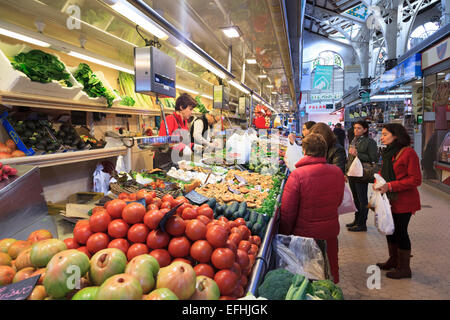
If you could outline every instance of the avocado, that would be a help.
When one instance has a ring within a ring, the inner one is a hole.
[[[31,130],[35,130],[36,129],[36,125],[34,121],[30,120],[27,120],[25,123],[27,128]]]

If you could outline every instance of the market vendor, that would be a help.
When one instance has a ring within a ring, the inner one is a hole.
[[[193,149],[196,152],[200,152],[204,149],[210,148],[211,149],[215,148],[216,144],[211,141],[212,138],[211,135],[213,128],[213,126],[221,120],[221,116],[215,109],[211,111],[206,113],[204,113],[201,117],[197,117],[192,123],[190,131],[191,141],[194,144]]]
[[[191,148],[193,147],[189,137],[189,124],[188,120],[191,116],[193,109],[197,104],[196,100],[186,93],[182,93],[176,100],[174,113],[166,116],[166,120],[169,136],[177,135],[182,137],[182,141],[173,148],[173,149],[178,151],[179,160],[183,157],[184,158],[190,156],[192,153]],[[162,152],[155,154],[155,167],[161,168],[162,165],[171,163],[178,159],[172,159],[172,152],[168,152],[164,154]],[[159,132],[159,136],[166,136],[166,129],[164,121],[161,121]]]

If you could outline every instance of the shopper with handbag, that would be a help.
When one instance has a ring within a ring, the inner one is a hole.
[[[369,182],[373,182],[373,175],[375,172],[376,164],[378,159],[377,144],[373,139],[369,137],[369,124],[365,121],[361,120],[354,123],[354,139],[351,141],[348,153],[348,157],[346,173],[356,157],[361,161],[364,169],[364,173],[363,177],[354,177],[348,176],[348,180],[353,196],[357,212],[355,212],[355,218],[353,222],[346,225],[349,231],[358,232],[367,231],[366,223],[368,214],[368,186]]]
[[[386,124],[382,130],[381,143],[386,146],[382,153],[382,166],[379,174],[388,182],[378,189],[381,193],[386,193],[391,205],[391,209],[395,228],[393,234],[386,236],[388,247],[389,257],[386,262],[376,264],[383,270],[388,270],[394,268],[396,269],[387,273],[386,276],[394,279],[411,278],[410,260],[411,254],[411,244],[408,232],[408,225],[412,214],[421,209],[420,198],[417,187],[421,184],[422,179],[419,159],[414,149],[410,147],[411,139],[406,130],[401,124]]]

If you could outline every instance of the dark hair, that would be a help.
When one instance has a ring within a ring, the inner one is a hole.
[[[313,133],[311,133],[305,137],[302,141],[302,147],[305,155],[311,156],[314,157],[325,157],[327,152],[327,144],[325,140],[322,135]]]
[[[368,130],[364,133],[364,137],[365,136],[367,137],[369,134],[369,126],[368,122],[367,122],[363,120],[356,121],[354,125],[358,124],[362,126],[365,130],[366,129]]]
[[[339,127],[343,126],[340,124],[342,123],[338,123],[334,126]]]
[[[180,111],[185,109],[190,106],[194,107],[197,105],[197,101],[188,94],[187,93],[183,93],[176,99],[175,110],[176,111]]]
[[[337,139],[336,137],[328,125],[322,122],[318,122],[320,123],[316,123],[310,130],[310,133],[314,133],[319,134],[324,138],[327,144],[327,149],[334,145]]]
[[[314,121],[308,121],[304,123],[304,125],[308,130],[311,129],[312,126],[316,124],[316,122]]]
[[[392,123],[384,125],[384,129],[385,129],[391,133],[392,135],[396,137],[396,141],[400,146],[405,147],[410,146],[411,142],[411,139],[408,133],[403,125],[396,123]]]

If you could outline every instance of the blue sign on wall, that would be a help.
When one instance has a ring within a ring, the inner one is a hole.
[[[408,82],[418,77],[422,77],[421,62],[421,54],[417,53],[404,61],[392,69],[387,71],[381,75],[380,79],[379,90],[381,92],[388,90],[400,84]]]

